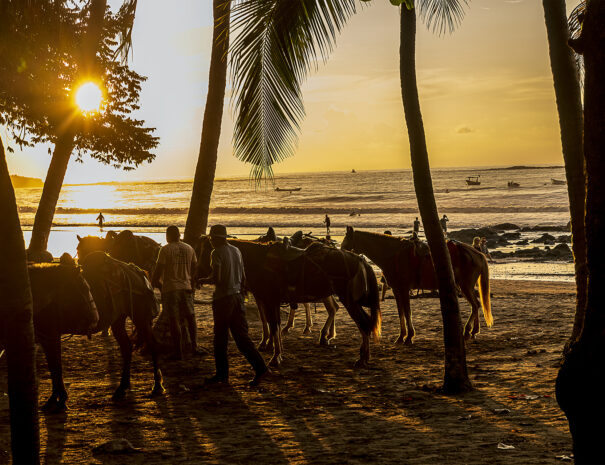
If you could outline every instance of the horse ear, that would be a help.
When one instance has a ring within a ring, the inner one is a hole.
[[[79,235],[78,236],[77,234],[77,238],[80,243],[82,239]]]

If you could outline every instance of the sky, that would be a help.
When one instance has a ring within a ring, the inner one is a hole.
[[[562,165],[560,138],[541,1],[532,0],[471,0],[463,23],[454,33],[438,37],[419,23],[417,38],[417,76],[431,167],[519,165]],[[304,85],[306,117],[302,125],[296,155],[273,167],[276,173],[410,168],[410,158],[399,83],[399,12],[386,0],[373,0],[347,23],[328,62],[320,65]],[[154,161],[129,172],[114,169],[87,158],[82,163],[70,162],[65,183],[108,181],[193,179],[199,149],[203,112],[206,99],[212,32],[212,0],[173,0],[169,9],[163,0],[146,0],[138,4],[133,37],[132,68],[149,78],[143,85],[139,117],[146,120],[160,138]],[[247,176],[251,168],[234,158],[231,146],[234,122],[227,89],[216,177]],[[44,178],[50,159],[47,146],[8,153],[9,170],[14,174]],[[120,0],[109,0],[114,9],[120,5]],[[3,138],[7,132],[0,128]]]

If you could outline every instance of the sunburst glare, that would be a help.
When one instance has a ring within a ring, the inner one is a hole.
[[[93,113],[99,110],[103,99],[103,94],[98,85],[93,82],[86,82],[79,87],[75,95],[75,99],[76,103],[82,112],[87,113]]]

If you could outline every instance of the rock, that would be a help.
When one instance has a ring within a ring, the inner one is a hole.
[[[124,454],[139,453],[143,451],[134,447],[131,442],[123,438],[108,441],[97,446],[93,448],[93,455],[100,454]]]
[[[549,255],[553,256],[553,258],[560,259],[573,259],[573,254],[569,246],[565,243],[561,243],[556,245],[553,249],[549,251]]]
[[[520,239],[521,235],[521,233],[517,231],[513,232],[502,233],[501,237],[506,240]]]
[[[530,229],[533,231],[558,232],[567,232],[571,229],[566,225],[561,225],[557,226],[551,225],[539,225],[532,228]]]
[[[489,241],[492,241],[492,243],[498,244],[502,243],[505,244],[506,240],[501,238],[497,231],[495,229],[488,227],[463,229],[456,231],[449,232],[448,236],[453,239],[470,244],[472,244],[474,237],[485,237],[488,241],[488,247],[494,247],[494,245],[490,245]]]
[[[550,234],[546,233],[545,233],[541,236],[531,241],[533,243],[538,243],[551,244],[551,245],[555,243],[555,237]]]
[[[501,223],[492,226],[493,229],[500,230],[508,231],[509,230],[519,230],[520,228],[519,226],[512,223]]]
[[[517,242],[516,241],[516,245],[528,245],[529,241],[527,239],[523,239]]]
[[[559,243],[571,243],[571,235],[561,235],[556,238],[556,242]]]

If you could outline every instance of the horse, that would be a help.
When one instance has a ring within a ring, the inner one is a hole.
[[[162,395],[165,391],[161,371],[159,367],[159,356],[158,345],[152,331],[152,322],[158,311],[157,301],[145,272],[135,265],[122,262],[101,251],[97,251],[89,254],[80,261],[84,276],[90,285],[99,313],[99,321],[96,331],[111,325],[112,332],[119,346],[123,360],[123,364],[120,384],[112,396],[114,400],[122,399],[130,385],[130,371],[132,351],[132,343],[126,331],[126,319],[130,318],[134,323],[137,335],[137,340],[146,345],[150,352],[153,361],[154,383],[151,395]]]
[[[322,300],[328,314],[328,317],[320,333],[319,341],[320,345],[328,345],[330,341],[336,338],[335,317],[336,312],[339,307],[332,295]],[[303,235],[302,231],[299,231],[289,238],[278,238],[273,228],[269,227],[266,234],[252,240],[255,242],[266,243],[281,240],[289,241],[293,246],[304,249],[312,243],[322,240],[310,235]],[[262,338],[258,348],[261,350],[272,350],[272,340],[270,336],[268,321],[260,306],[259,308],[259,316],[261,320],[262,328]],[[298,307],[298,303],[291,303],[289,305],[290,309],[288,319],[286,324],[282,330],[282,335],[286,335],[294,325],[295,318]],[[305,310],[306,319],[303,334],[310,334],[313,325],[311,315],[311,308],[309,302],[303,302],[302,304]]]
[[[322,300],[328,314],[328,316],[320,333],[319,343],[322,345],[328,345],[329,341],[336,339],[335,316],[339,307],[332,295]],[[296,231],[288,240],[290,245],[297,248],[304,249],[315,243],[319,242],[325,245],[331,246],[335,243],[328,239],[319,238],[311,235],[310,233],[305,234],[301,231]],[[311,332],[312,323],[310,307],[310,303],[302,303],[305,309],[306,323],[302,334],[307,334]],[[283,334],[287,334],[294,324],[295,314],[298,306],[291,305],[288,320],[282,331]]]
[[[280,327],[281,320],[280,303],[299,302],[311,302],[337,294],[357,326],[362,336],[359,359],[355,365],[359,367],[368,365],[370,355],[369,340],[372,334],[377,341],[380,336],[381,320],[377,281],[374,272],[366,261],[352,253],[316,244],[304,250],[287,247],[282,243],[278,242],[264,244],[251,241],[229,239],[228,242],[239,249],[242,254],[246,276],[246,285],[253,295],[258,305],[267,316],[274,352],[270,362],[270,366],[277,366],[281,363],[283,354]],[[208,236],[203,236],[200,240],[200,257],[198,261],[198,276],[207,276],[211,273],[210,260],[212,246]],[[370,316],[365,311],[362,306],[370,307]]]
[[[77,256],[80,260],[89,254],[95,251],[101,251],[108,252],[112,243],[116,236],[115,232],[111,231],[107,233],[105,238],[94,236],[88,236],[82,237],[78,235],[76,236],[78,240],[77,251]]]
[[[347,226],[346,234],[340,249],[350,250],[363,254],[381,268],[388,284],[393,290],[397,305],[400,322],[400,333],[394,343],[412,344],[415,333],[410,305],[409,293],[410,289],[437,289],[437,281],[428,246],[418,240],[410,240],[377,233],[353,230],[353,227]],[[451,259],[456,283],[471,306],[471,314],[464,328],[465,339],[475,338],[480,329],[478,310],[482,306],[484,318],[488,327],[492,326],[493,322],[490,299],[489,271],[486,256],[469,245],[449,240],[447,244]],[[474,286],[479,281],[480,303],[475,295]]]
[[[46,358],[52,381],[52,393],[41,408],[46,411],[61,411],[65,409],[68,396],[63,382],[61,356],[61,336],[65,334],[90,335],[98,325],[99,319],[99,314],[89,286],[80,269],[73,264],[46,264],[30,264],[28,268],[33,304],[33,320],[36,341],[41,345]]]

